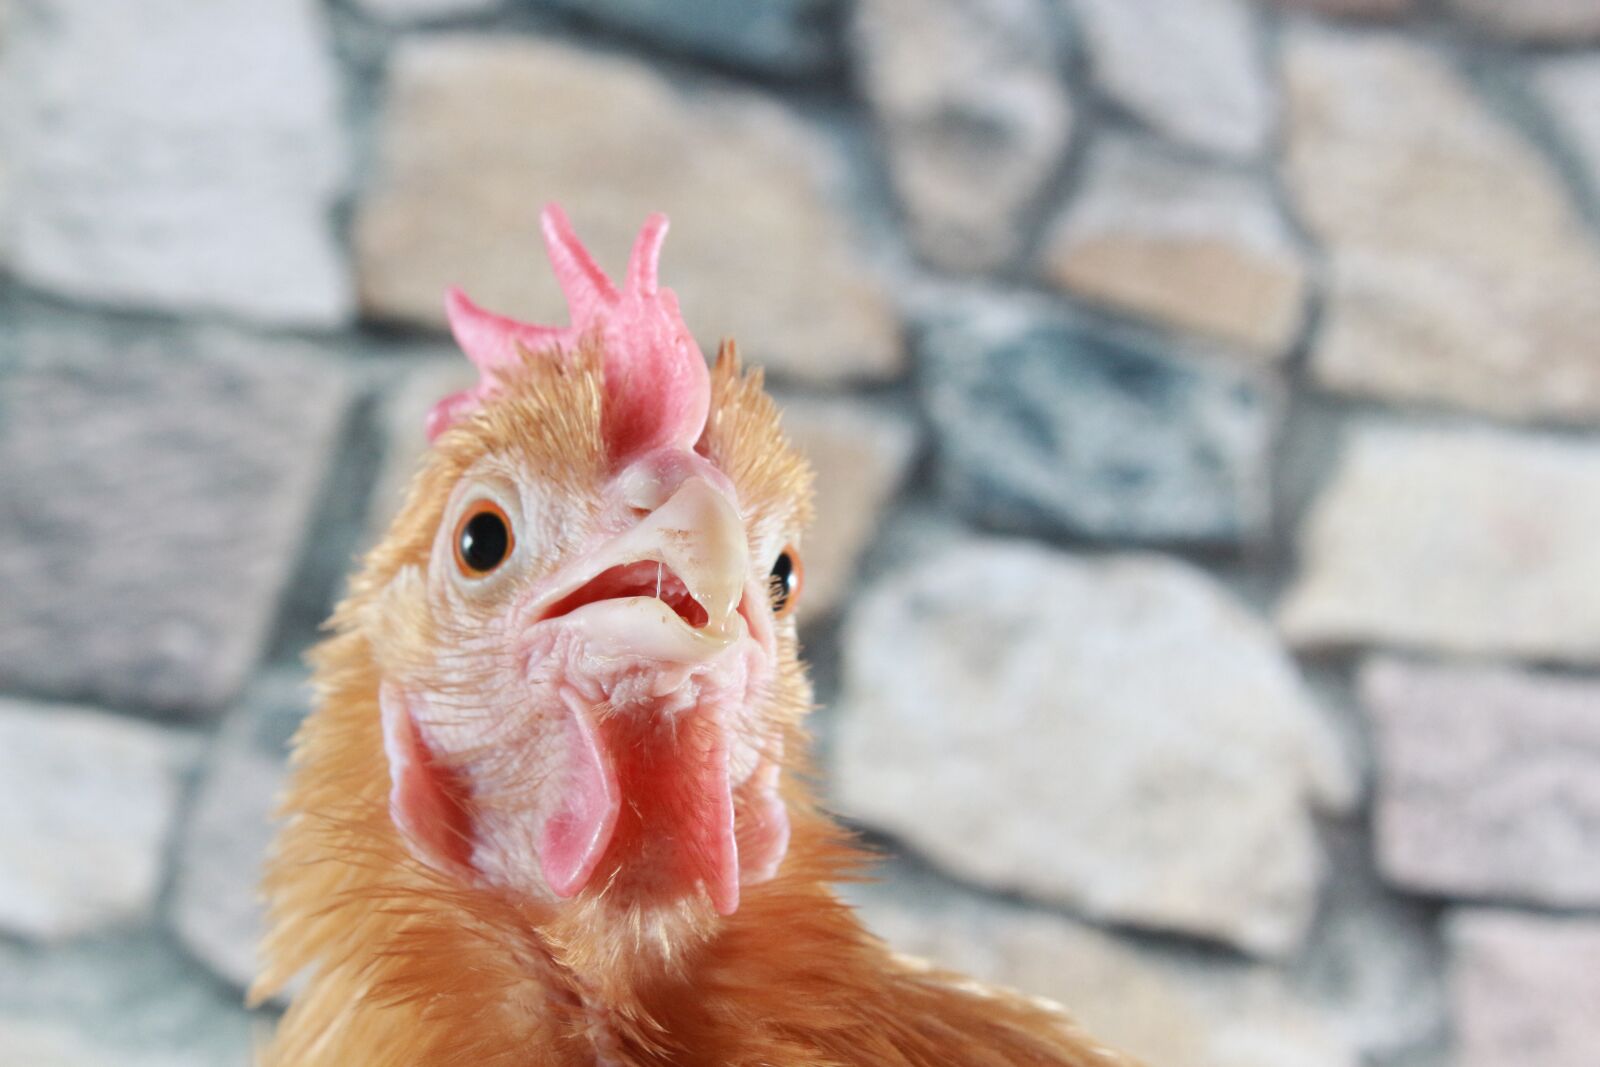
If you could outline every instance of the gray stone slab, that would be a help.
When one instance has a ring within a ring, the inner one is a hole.
[[[333,231],[331,210],[344,178],[346,148],[340,123],[336,73],[320,5],[311,0],[284,0],[267,6],[250,0],[129,0],[43,0],[13,7],[0,64],[0,159],[7,160],[13,270],[32,285],[75,298],[124,306],[217,311],[261,322],[330,327],[351,318],[354,302],[352,282]]]
[[[290,580],[348,401],[345,376],[320,346],[214,329],[189,330],[56,317],[0,325],[14,349],[13,367],[0,376],[0,534],[0,686],[104,703],[195,713],[217,708],[232,696],[260,654],[286,582]]]
[[[919,345],[921,395],[935,431],[939,483],[946,496],[970,517],[993,529],[1140,541],[1241,542],[1262,537],[1269,523],[1270,458],[1281,406],[1278,386],[1264,377],[1165,350],[1147,339],[1089,328],[1044,299],[974,292],[942,300],[926,315]]]
[[[678,295],[685,319],[709,356],[725,336],[736,339],[747,362],[807,381],[891,378],[904,367],[898,318],[883,278],[869,262],[855,227],[833,193],[841,161],[828,145],[794,115],[754,92],[727,90],[684,91],[638,60],[530,38],[439,35],[406,42],[393,58],[379,174],[357,212],[355,232],[363,307],[374,316],[443,328],[445,288],[460,284],[480,305],[520,318],[564,325],[568,314],[540,246],[538,215],[545,201],[561,202],[601,267],[620,278],[639,227],[651,212],[665,211],[673,223],[662,258],[661,282]]]
[[[1329,388],[1388,401],[1441,403],[1511,419],[1556,419],[1589,422],[1600,412],[1600,362],[1592,355],[1592,340],[1600,331],[1600,250],[1559,170],[1521,130],[1488,106],[1448,54],[1396,33],[1358,34],[1297,27],[1285,40],[1287,184],[1306,225],[1327,249],[1327,303],[1310,358],[1314,378]],[[1495,2],[1498,10],[1517,10],[1522,4]]]
[[[1454,1067],[1504,1067],[1510,1063],[1535,1067],[1592,1067],[1600,1040],[1600,923],[1591,918],[1567,918],[1467,909],[1452,916],[1449,926],[1457,1045]]]
[[[1600,662],[1600,567],[1600,445],[1587,440],[1476,427],[1441,429],[1376,419],[1351,424],[1339,464],[1313,505],[1300,535],[1298,570],[1279,610],[1280,624],[1295,644],[1308,648],[1372,645],[1405,646],[1459,655],[1523,657],[1577,663]]]
[[[257,969],[257,944],[264,930],[260,883],[263,864],[275,832],[274,811],[285,778],[289,739],[309,709],[310,690],[305,672],[297,667],[274,670],[256,680],[223,721],[182,832],[170,906],[172,923],[183,943],[218,975],[242,990],[253,980]]]
[[[1338,741],[1270,628],[1201,572],[1174,559],[1149,555],[1088,558],[1015,541],[977,540],[905,564],[873,587],[847,616],[833,764],[837,810],[897,835],[950,871],[979,883],[1073,906],[1097,917],[1216,938],[1265,955],[1284,955],[1298,946],[1310,923],[1323,870],[1311,813],[1352,803],[1355,781]]]
[[[1371,661],[1362,672],[1362,694],[1373,723],[1380,773],[1375,819],[1378,858],[1387,877],[1404,887],[1445,896],[1513,900],[1542,905],[1600,907],[1600,684],[1495,667],[1431,666],[1391,659]]]
[[[1072,110],[1067,93],[1060,12],[1047,0],[867,0],[854,6],[852,39],[855,68],[881,134],[892,181],[919,253],[938,266],[961,271],[992,270],[1014,260],[1028,237],[1023,227],[1061,163],[1072,128]]]
[[[222,992],[175,949],[147,933],[45,949],[19,947],[0,941],[0,1063],[21,1067],[249,1067],[253,1037],[259,1036],[267,1020],[246,1012],[236,999]]]
[[[1269,85],[1253,6],[1245,0],[1072,0],[1086,42],[1094,79],[1107,94],[1156,130],[1173,138],[1222,155],[1247,156],[1262,152],[1275,122],[1275,97]]]
[[[0,698],[0,930],[35,941],[56,941],[110,927],[149,922],[163,877],[167,846],[177,813],[183,774],[197,747],[189,735],[94,710]]]
[[[1600,35],[1600,3],[1595,0],[1447,0],[1446,7],[1460,15],[1468,24],[1496,35],[1518,40],[1561,43],[1591,41]]]

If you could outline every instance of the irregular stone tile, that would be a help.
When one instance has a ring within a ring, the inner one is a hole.
[[[1510,1063],[1532,1067],[1590,1067],[1600,1043],[1600,923],[1591,918],[1563,918],[1469,909],[1456,913],[1449,924],[1457,1043],[1456,1067],[1501,1067]]]
[[[1072,0],[1087,42],[1094,79],[1109,96],[1161,133],[1215,153],[1240,156],[1261,152],[1275,122],[1273,97],[1267,81],[1254,15],[1246,0]]]
[[[1084,189],[1055,226],[1044,249],[1045,269],[1054,282],[1069,292],[1237,347],[1259,359],[1282,359],[1301,324],[1307,285],[1307,267],[1266,187],[1244,175],[1191,162],[1142,141],[1112,136],[1101,139],[1091,158]]]
[[[314,0],[292,0],[267,7],[251,0],[104,2],[100,0],[45,0],[15,8],[0,69],[0,153],[15,169],[9,178],[14,216],[12,269],[31,284],[70,297],[125,306],[212,310],[264,322],[317,326],[340,325],[353,311],[352,284],[331,227],[331,208],[343,179],[345,151],[338,119],[336,77],[320,7]]]
[[[935,265],[961,271],[989,271],[1013,261],[1023,245],[1023,222],[1062,160],[1072,123],[1054,10],[1043,0],[869,0],[856,6],[853,39],[857,74],[882,132],[892,181],[918,251]]]
[[[8,269],[14,224],[12,216],[10,186],[11,180],[6,139],[0,134],[0,272]],[[10,15],[8,5],[0,2],[0,57],[3,57],[7,44],[9,19],[15,17]]]
[[[982,884],[1069,904],[1097,917],[1222,939],[1259,954],[1284,954],[1301,942],[1312,916],[1322,867],[1310,815],[1315,808],[1349,805],[1355,786],[1336,739],[1308,697],[1292,661],[1261,622],[1193,567],[1160,556],[1081,557],[1022,542],[981,540],[913,562],[869,591],[846,621],[834,783],[840,812],[898,835],[951,871]]]
[[[0,943],[0,1063],[26,1067],[243,1067],[252,1062],[251,1043],[261,1024],[176,951],[147,932],[134,936],[87,942],[45,950]]]
[[[1447,6],[1470,23],[1497,34],[1516,39],[1554,42],[1588,40],[1600,35],[1600,0],[1451,0],[1447,0]]]
[[[943,494],[980,523],[998,529],[1148,541],[1235,542],[1260,537],[1268,525],[1270,490],[1269,455],[1281,408],[1279,390],[1262,379],[1218,365],[1171,357],[1136,335],[1110,334],[1081,325],[1047,300],[1001,294],[947,296],[927,315],[920,341],[920,393],[936,434],[938,476]]]
[[[1600,684],[1491,667],[1433,667],[1382,658],[1367,665],[1362,675],[1363,697],[1374,725],[1381,772],[1375,819],[1379,860],[1387,877],[1404,886],[1440,895],[1517,900],[1546,905],[1600,906]]]
[[[748,68],[761,74],[792,76],[816,73],[828,67],[835,55],[834,25],[838,17],[839,0],[765,0],[757,5],[741,0],[698,0],[690,5],[668,0],[542,0],[544,5],[574,11],[589,20],[639,36],[653,44],[728,64]]]
[[[10,1019],[0,1016],[0,1062],[11,1064],[24,1064],[30,1067],[116,1067],[120,1060],[93,1046],[87,1036],[68,1026],[43,1024],[24,1019]]]
[[[491,12],[501,8],[505,0],[356,0],[357,6],[368,15],[387,22],[402,23],[438,19]]]
[[[284,585],[290,578],[348,400],[344,375],[318,346],[212,329],[192,331],[73,318],[0,324],[17,348],[17,367],[0,380],[0,470],[7,472],[0,503],[0,686],[69,697],[195,713],[219,707],[233,695],[261,652]]]
[[[1291,968],[1292,985],[1324,1010],[1331,1026],[1374,1065],[1417,1067],[1432,1063],[1447,1039],[1448,1009],[1443,945],[1438,933],[1434,906],[1407,896],[1384,883],[1375,869],[1366,817],[1320,823],[1319,837],[1327,851],[1329,871],[1312,934]]]
[[[459,283],[487,307],[541,321],[566,322],[566,310],[538,247],[538,211],[545,200],[561,201],[602,266],[619,275],[639,226],[650,211],[666,210],[675,224],[664,253],[663,277],[681,298],[685,316],[708,353],[721,337],[736,337],[748,360],[808,380],[892,377],[902,365],[897,322],[880,284],[862,263],[846,221],[825,195],[817,166],[828,162],[816,141],[779,108],[753,95],[716,90],[686,96],[639,63],[545,42],[455,36],[405,43],[394,59],[381,177],[358,211],[356,234],[364,306],[378,316],[441,326],[445,287]]]
[[[1587,663],[1600,660],[1600,569],[1600,444],[1485,429],[1417,429],[1369,420],[1351,428],[1337,471],[1314,505],[1300,534],[1298,574],[1280,606],[1280,626],[1301,647],[1361,644],[1403,645],[1462,655],[1509,656]]]
[[[28,703],[0,697],[0,928],[11,934],[35,940],[56,940],[147,917],[159,887],[166,844],[180,794],[180,775],[192,752],[191,739],[174,731],[82,708]]]
[[[1590,182],[1600,186],[1600,59],[1591,54],[1579,53],[1539,62],[1533,69],[1530,81],[1535,93],[1552,115],[1558,128],[1569,140],[1586,169]]]
[[[1287,177],[1306,221],[1328,247],[1328,302],[1311,358],[1316,379],[1333,389],[1403,401],[1433,401],[1512,418],[1591,418],[1600,412],[1600,362],[1591,357],[1589,343],[1600,330],[1600,255],[1558,174],[1513,128],[1489,113],[1441,55],[1395,36],[1347,36],[1303,28],[1289,33],[1285,56],[1289,106]]]
[[[909,419],[893,409],[856,400],[789,397],[781,397],[784,431],[806,455],[816,471],[815,519],[800,547],[805,569],[805,584],[797,612],[803,623],[825,618],[848,595],[861,554],[877,530],[884,509],[904,481],[917,448],[917,429]]]
[[[1393,17],[1410,12],[1416,7],[1415,0],[1270,0],[1278,7],[1295,10],[1308,10],[1336,16]]]
[[[1003,903],[952,887],[897,863],[886,866],[884,883],[846,886],[844,892],[870,929],[896,949],[979,979],[1058,1002],[1097,1039],[1152,1064],[1183,1064],[1187,1067],[1356,1067],[1357,1057],[1324,1017],[1289,991],[1280,974],[1265,966],[1210,960],[1203,963],[1125,941],[1087,925],[1049,912]]]
[[[288,741],[309,708],[309,688],[303,669],[276,670],[259,679],[225,720],[208,757],[206,769],[183,832],[171,904],[171,921],[184,945],[216,973],[243,990],[257,972],[257,944],[264,929],[260,893],[261,867],[275,832],[273,813],[285,775]]]

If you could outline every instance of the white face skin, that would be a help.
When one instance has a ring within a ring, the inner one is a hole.
[[[380,699],[392,780],[391,813],[415,856],[458,877],[548,901],[620,887],[668,901],[702,893],[724,915],[738,907],[739,886],[771,878],[786,847],[788,822],[777,793],[778,733],[760,714],[774,677],[777,650],[768,576],[783,546],[780,530],[750,537],[731,482],[703,455],[664,448],[629,463],[588,498],[578,498],[503,456],[484,456],[457,482],[438,528],[424,575],[405,567],[375,606],[394,615],[423,607],[433,639],[427,662],[386,663]]]

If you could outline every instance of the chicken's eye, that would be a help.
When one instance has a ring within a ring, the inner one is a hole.
[[[491,501],[482,500],[473,504],[463,515],[457,527],[455,538],[455,558],[461,573],[468,577],[482,577],[494,571],[509,557],[514,546],[510,523],[503,509]]]
[[[792,546],[786,546],[777,558],[769,575],[769,589],[775,616],[781,618],[792,612],[798,600],[803,584],[803,568],[798,554]]]

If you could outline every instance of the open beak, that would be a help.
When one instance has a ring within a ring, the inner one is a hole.
[[[748,578],[749,556],[743,524],[731,500],[705,479],[692,476],[638,525],[567,568],[528,605],[534,623],[560,618],[579,629],[595,651],[677,663],[702,661],[737,640],[747,632],[738,610]]]

